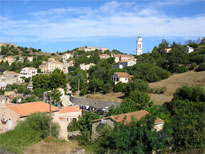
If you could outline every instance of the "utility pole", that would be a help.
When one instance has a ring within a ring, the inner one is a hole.
[[[51,102],[52,102],[50,98],[50,96],[48,96],[49,108],[49,136],[51,136]]]

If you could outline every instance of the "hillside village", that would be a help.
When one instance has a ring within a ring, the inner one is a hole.
[[[192,87],[192,84],[183,85],[171,93],[171,99],[156,102],[155,96],[163,99],[162,95],[168,91],[166,84],[162,86],[154,83],[167,80],[177,74],[182,74],[188,72],[193,72],[205,75],[205,63],[204,59],[205,51],[205,38],[201,39],[201,42],[190,41],[186,44],[182,45],[174,42],[170,44],[164,39],[159,45],[154,47],[151,53],[142,53],[142,37],[137,40],[137,50],[136,55],[129,55],[116,50],[110,50],[104,47],[81,47],[63,52],[53,53],[49,53],[43,52],[39,49],[29,48],[7,43],[0,43],[0,117],[1,121],[0,128],[0,148],[7,150],[12,147],[2,143],[4,136],[8,137],[9,133],[18,134],[19,128],[23,128],[24,122],[29,125],[29,118],[43,119],[51,113],[53,123],[52,132],[60,132],[52,135],[71,142],[76,140],[80,146],[84,148],[88,146],[92,151],[97,153],[102,152],[120,153],[125,150],[128,153],[136,153],[135,148],[150,152],[169,151],[181,151],[189,149],[201,149],[203,137],[202,133],[204,121],[204,116],[203,111],[205,100],[204,95],[205,77],[200,77],[198,86]],[[115,102],[110,99],[106,98],[106,94],[111,94],[114,99],[114,93],[120,94],[121,102]],[[25,144],[25,148],[50,135],[47,130],[46,136]],[[87,95],[101,94],[103,99],[88,98]],[[185,132],[196,129],[193,135]],[[132,149],[128,146],[133,144],[137,145]],[[191,120],[195,120],[192,124],[186,123]],[[47,127],[44,131],[48,129],[49,125],[47,122]],[[151,139],[151,136],[155,136],[155,139]],[[182,137],[178,137],[181,132]],[[127,146],[120,145],[126,143]],[[178,118],[182,115],[182,119]],[[54,124],[58,123],[58,127]],[[140,143],[142,147],[138,147]],[[15,152],[16,149],[11,149]],[[137,141],[141,142],[136,144]]]

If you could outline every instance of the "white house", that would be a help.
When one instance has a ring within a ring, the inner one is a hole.
[[[80,69],[85,70],[89,70],[91,66],[95,66],[96,65],[92,63],[88,64],[87,65],[83,63],[84,64],[80,64]]]
[[[128,74],[129,73],[123,72],[114,72],[113,77],[112,75],[112,79],[116,85],[118,82],[127,83],[130,81],[133,76]]]
[[[136,61],[136,58],[135,57],[131,55],[119,54],[113,54],[112,57],[114,57],[115,62],[117,63],[121,61],[127,61],[131,60]]]
[[[128,61],[121,61],[111,67],[114,68],[122,68],[120,69],[127,67],[132,66],[136,64],[136,61],[130,60]]]
[[[194,50],[195,49],[189,46],[186,47],[186,52],[189,53],[193,52]]]
[[[23,68],[20,72],[19,79],[20,82],[22,82],[25,80],[22,78],[30,78],[28,77],[33,78],[31,77],[37,75],[37,69],[33,67],[27,67]]]
[[[168,53],[172,50],[169,46],[168,48],[165,48],[166,53]]]

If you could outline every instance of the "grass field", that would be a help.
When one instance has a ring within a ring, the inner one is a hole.
[[[173,94],[176,90],[178,88],[184,85],[194,86],[198,86],[205,87],[205,71],[199,72],[190,71],[188,72],[187,72],[179,74],[175,74],[170,77],[167,79],[157,82],[151,83],[149,84],[150,88],[161,87],[166,87],[167,89],[164,94],[149,94],[149,95],[154,103],[154,104],[159,105],[163,104],[165,102],[171,101],[172,97],[173,99]]]

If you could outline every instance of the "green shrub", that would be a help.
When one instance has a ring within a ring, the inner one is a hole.
[[[134,78],[140,78],[145,80],[149,82],[153,82],[160,81],[160,80],[168,78],[170,74],[169,72],[165,70],[160,67],[153,64],[147,63],[139,63],[131,67],[126,68],[129,74],[135,75],[134,76]]]
[[[154,87],[156,88],[151,88],[150,90],[150,94],[151,93],[163,94],[166,90],[168,88],[164,87]]]
[[[194,62],[192,63],[191,64],[189,68],[189,70],[192,70],[196,68],[197,66],[198,65]]]
[[[147,82],[143,80],[139,79],[135,79],[137,80],[133,80],[126,84],[125,88],[123,90],[123,94],[124,92],[125,96],[129,96],[130,93],[135,90],[138,90],[142,92],[148,92],[149,90],[149,86]]]
[[[88,92],[87,88],[84,88],[80,90],[80,96],[84,96],[83,95],[87,94],[87,90]]]
[[[174,72],[179,73],[183,73],[188,71],[188,68],[184,66],[178,66],[176,67]]]
[[[120,82],[115,85],[114,86],[113,91],[116,92],[122,92],[126,85],[125,83]]]
[[[196,70],[197,72],[201,71],[205,71],[205,62],[202,63],[201,62]]]

